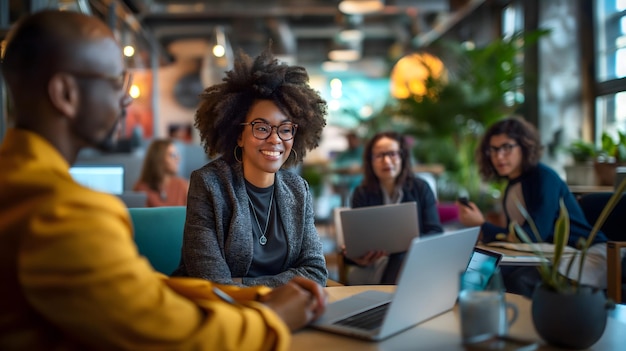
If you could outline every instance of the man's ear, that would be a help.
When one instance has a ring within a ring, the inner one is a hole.
[[[76,116],[78,110],[79,100],[79,88],[75,78],[70,75],[63,73],[55,73],[50,79],[48,85],[48,94],[52,105],[63,115],[72,118]]]

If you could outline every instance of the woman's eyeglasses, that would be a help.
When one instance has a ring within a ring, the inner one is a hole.
[[[401,151],[397,151],[393,150],[395,151],[390,151],[377,153],[372,156],[374,161],[378,161],[381,162],[383,161],[385,157],[387,157],[391,160],[394,161],[398,160],[401,156]]]
[[[487,156],[495,156],[499,154],[501,152],[506,156],[510,154],[512,152],[513,148],[519,146],[518,144],[509,143],[505,143],[500,146],[489,146],[487,150],[486,151]]]
[[[255,122],[243,123],[239,124],[243,126],[250,125],[252,128],[252,135],[257,139],[261,140],[265,140],[269,138],[274,128],[278,136],[282,141],[288,141],[294,138],[297,130],[298,125],[290,122],[281,124],[276,126],[271,125],[265,122],[255,121]]]

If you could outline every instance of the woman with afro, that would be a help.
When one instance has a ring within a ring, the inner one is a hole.
[[[279,63],[268,49],[253,60],[241,52],[236,59],[233,70],[227,72],[222,82],[205,89],[195,120],[204,149],[210,158],[217,158],[191,174],[181,262],[174,275],[197,277],[223,284],[281,286],[295,276],[302,276],[314,280],[322,286],[326,284],[327,272],[320,239],[315,227],[312,198],[307,182],[297,174],[284,168],[298,164],[308,151],[317,147],[325,124],[326,102],[308,84],[308,74],[304,68]]]

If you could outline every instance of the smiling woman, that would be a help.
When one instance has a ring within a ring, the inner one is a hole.
[[[308,76],[304,68],[279,63],[268,50],[253,60],[242,53],[236,60],[234,69],[228,72],[223,83],[208,87],[202,96],[202,102],[195,119],[205,149],[210,157],[219,156],[216,160],[195,171],[191,174],[187,218],[181,262],[175,275],[200,277],[223,284],[279,286],[286,283],[295,276],[303,276],[325,286],[327,274],[321,243],[315,227],[311,194],[308,184],[298,175],[282,168],[299,163],[307,152],[317,146],[325,123],[326,103],[308,84]]]

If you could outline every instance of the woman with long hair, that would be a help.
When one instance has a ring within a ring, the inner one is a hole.
[[[434,234],[443,232],[437,209],[435,196],[426,181],[414,175],[412,165],[410,149],[405,136],[399,133],[391,131],[378,133],[370,139],[365,148],[363,159],[364,171],[364,178],[362,182],[354,191],[352,198],[352,208],[410,202],[416,202],[420,235]],[[384,268],[380,284],[395,284],[405,253],[389,254],[386,265],[379,265]],[[387,253],[380,251],[372,251],[353,261],[362,267],[371,267],[387,257]]]
[[[189,184],[187,180],[177,175],[179,171],[180,156],[173,140],[169,139],[159,139],[152,141],[147,150],[139,179],[132,190],[137,191],[141,191],[147,194],[146,207],[172,206],[185,206],[187,203],[187,195]]]

